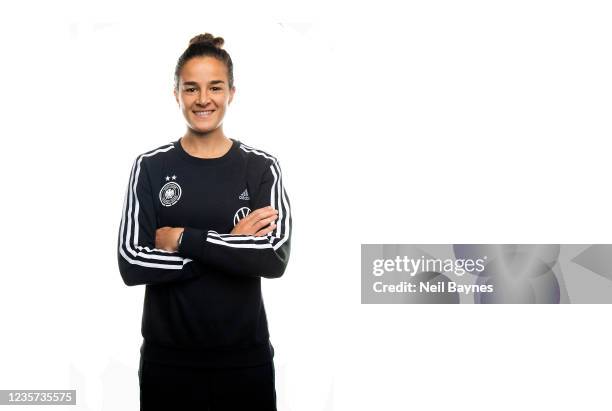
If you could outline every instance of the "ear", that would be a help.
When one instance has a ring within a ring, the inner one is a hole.
[[[174,89],[173,87],[173,93],[176,101],[179,106],[180,106],[180,105],[177,92],[175,87]]]
[[[230,93],[229,99],[228,102],[228,106],[232,101],[236,90],[235,86],[231,88]]]

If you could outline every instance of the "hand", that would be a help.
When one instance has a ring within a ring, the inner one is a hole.
[[[273,223],[278,217],[278,211],[269,205],[268,207],[258,209],[250,213],[236,224],[230,234],[242,234],[260,236],[266,235],[275,229],[277,224]]]
[[[156,230],[155,241],[155,248],[164,250],[172,252],[177,251],[178,247],[178,240],[179,236],[184,229],[183,227],[163,227]]]

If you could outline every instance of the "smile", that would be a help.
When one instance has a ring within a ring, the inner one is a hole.
[[[204,117],[202,118],[208,117],[216,110],[208,110],[206,111],[194,111],[194,114],[198,117]]]

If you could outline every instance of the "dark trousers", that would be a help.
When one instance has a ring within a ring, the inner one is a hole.
[[[273,361],[263,365],[251,367],[218,369],[174,366],[145,361],[141,358],[139,367],[140,401],[140,411],[147,411],[257,411],[276,411],[275,371]]]

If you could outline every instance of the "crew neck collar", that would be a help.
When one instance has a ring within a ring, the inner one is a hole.
[[[195,164],[206,165],[217,165],[225,163],[233,158],[236,154],[240,145],[240,141],[232,138],[228,138],[233,142],[230,148],[226,153],[219,157],[211,158],[202,158],[193,156],[184,150],[181,143],[182,136],[173,143],[178,152],[182,158]]]

